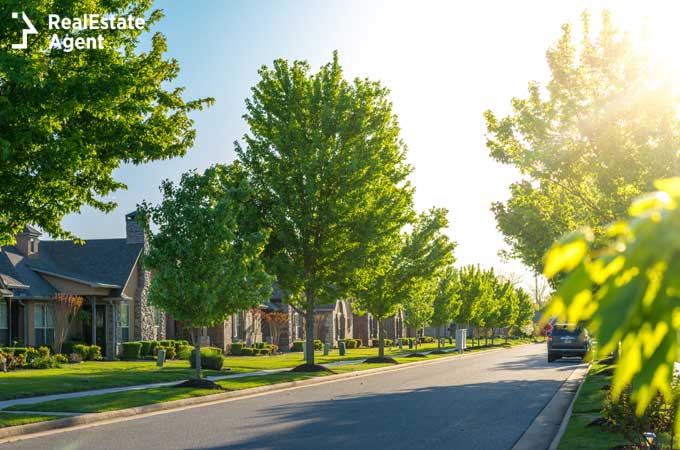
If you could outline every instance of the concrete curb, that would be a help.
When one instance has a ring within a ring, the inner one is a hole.
[[[512,450],[554,450],[558,443],[569,419],[574,401],[577,397],[586,375],[590,369],[590,365],[576,368],[568,378],[563,382],[550,400],[534,419],[531,424],[512,448]]]
[[[574,404],[580,393],[581,389],[584,385],[584,381],[588,373],[592,366],[592,363],[590,363],[584,373],[582,379],[576,392],[568,408],[566,413],[563,418],[558,431],[551,443],[548,450],[556,450],[563,435],[566,430],[572,414]]]
[[[460,355],[456,354],[431,360],[402,363],[397,365],[340,374],[317,377],[299,381],[288,382],[204,396],[147,405],[100,413],[91,413],[60,419],[11,427],[0,428],[0,444],[26,439],[56,432],[63,432],[153,415],[188,409],[278,392],[350,379],[370,376],[407,369],[419,366],[436,364],[449,361],[453,358],[467,358],[481,356],[487,353],[507,350],[507,348],[499,348]],[[534,343],[517,345],[532,345]],[[37,415],[42,412],[32,412]]]

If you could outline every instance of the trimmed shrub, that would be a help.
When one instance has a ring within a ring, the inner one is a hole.
[[[314,349],[317,350],[322,350],[323,348],[323,342],[320,340],[316,339],[315,341],[314,339]]]
[[[189,360],[191,357],[193,351],[193,347],[189,345],[180,345],[178,350],[177,353],[177,357],[182,360]]]
[[[357,341],[353,339],[345,339],[344,341],[347,349],[353,349],[357,348]]]
[[[140,342],[141,346],[141,356],[146,356],[151,355],[151,342],[153,341],[142,341]]]
[[[435,338],[430,336],[423,336],[419,338],[419,342],[422,343],[433,343],[435,342]]]
[[[254,354],[254,350],[253,348],[243,347],[241,350],[241,356],[253,356]]]
[[[27,353],[29,349],[25,347],[15,347],[11,350],[13,350],[12,354],[15,356],[19,356],[21,355],[25,357],[26,357]]]
[[[176,350],[174,346],[171,346],[166,348],[166,359],[175,359],[177,354]]]
[[[30,362],[39,357],[40,357],[40,354],[38,350],[34,348],[29,347],[24,354],[26,362],[30,363]],[[15,351],[15,356],[17,356],[20,354]]]
[[[73,353],[79,354],[81,356],[82,360],[87,360],[88,358],[89,348],[87,345],[83,344],[78,344],[73,346]]]
[[[137,359],[141,359],[141,353],[142,343],[138,342],[122,342],[123,355],[123,359],[130,359],[128,360]]]
[[[172,340],[162,340],[160,341],[159,342],[160,346],[167,347],[165,348],[169,347],[174,346],[174,341]]]
[[[73,353],[74,353],[74,346],[80,344],[84,345],[85,343],[86,342],[73,340],[74,341],[66,341],[62,344],[61,353],[67,355]]]
[[[201,349],[201,365],[203,369],[221,370],[223,366],[224,361],[224,357],[220,348],[212,347],[205,347]],[[190,362],[192,368],[195,368],[195,349],[191,353]]]
[[[245,345],[244,343],[232,343],[230,349],[230,354],[237,356],[239,356],[242,354],[241,352]]]
[[[69,362],[69,361],[68,357],[62,354],[56,354],[55,356],[54,354],[54,359],[60,364],[65,364]]]
[[[253,350],[253,354],[254,356],[258,356],[262,354],[261,353],[263,349],[254,347]]]
[[[39,357],[46,358],[50,356],[50,348],[46,346],[42,346],[38,348]]]
[[[26,359],[25,354],[19,353],[20,354],[15,354],[10,358],[9,362],[8,367],[10,370],[22,368],[26,363]]]
[[[51,368],[60,367],[59,362],[54,358],[48,357],[38,356],[31,361],[26,367],[32,369],[46,369]]]
[[[160,344],[158,341],[150,341],[150,349],[149,354],[152,355],[156,355],[155,350]]]
[[[101,360],[102,356],[101,347],[97,345],[90,345],[88,349],[88,360]]]
[[[274,354],[278,352],[279,348],[279,346],[274,344],[270,344],[271,353]]]
[[[293,352],[303,352],[304,350],[304,341],[300,340],[296,340],[298,341],[294,341],[291,350]]]

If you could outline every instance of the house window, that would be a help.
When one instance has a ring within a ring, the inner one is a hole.
[[[0,297],[0,344],[9,346],[10,344],[8,341],[8,317],[7,304],[5,300]]]
[[[130,307],[129,302],[122,302],[117,304],[118,310],[118,325],[120,332],[122,342],[126,342],[129,341],[129,323]]]
[[[53,343],[54,335],[52,308],[47,304],[36,304],[34,307],[34,321],[35,343],[36,346],[49,346]]]
[[[160,309],[156,308],[154,308],[154,326],[156,339],[160,339],[161,314],[161,313]]]
[[[303,329],[302,316],[301,314],[296,312],[295,315],[295,337],[300,340],[303,336]]]
[[[36,239],[32,238],[30,240],[30,254],[35,253],[35,240]]]
[[[232,327],[232,339],[243,339],[243,321],[240,313],[233,314]]]

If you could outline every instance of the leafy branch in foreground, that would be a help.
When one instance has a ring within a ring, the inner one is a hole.
[[[545,275],[551,278],[563,272],[567,273],[546,313],[555,315],[572,323],[587,321],[599,344],[598,353],[602,357],[620,347],[620,358],[613,377],[612,394],[617,399],[630,384],[638,416],[643,413],[657,393],[670,397],[674,365],[677,355],[680,317],[680,177],[658,181],[654,184],[659,191],[639,197],[628,209],[629,218],[615,223],[609,227],[604,245],[593,245],[593,233],[587,229],[574,232],[566,236],[549,250],[545,262]],[[680,428],[680,423],[676,420],[676,430]]]

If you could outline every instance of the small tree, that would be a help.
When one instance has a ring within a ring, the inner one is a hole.
[[[440,347],[441,337],[439,333],[440,328],[451,322],[454,318],[458,316],[461,304],[459,300],[458,286],[457,282],[458,278],[455,270],[452,266],[448,266],[443,272],[439,279],[433,305],[433,310],[431,318],[431,325],[437,328],[438,347]]]
[[[68,335],[71,325],[81,309],[83,302],[83,297],[69,294],[58,293],[53,300],[53,314],[54,336],[53,351],[56,353],[61,353],[61,349]]]
[[[178,186],[167,180],[160,185],[164,200],[156,207],[145,203],[141,206],[142,220],[150,233],[148,218],[159,226],[158,233],[150,235],[148,252],[143,262],[154,274],[149,291],[149,301],[189,326],[192,340],[195,347],[196,379],[201,379],[200,329],[222,322],[231,314],[254,307],[268,299],[271,293],[272,281],[265,271],[259,258],[267,239],[267,230],[252,230],[251,191],[237,163],[229,166],[216,165],[206,170],[204,174],[189,172],[183,175]]]
[[[266,324],[268,328],[270,336],[272,340],[272,344],[279,345],[281,327],[287,325],[290,319],[287,313],[275,311],[271,312],[262,311],[262,317]]]

